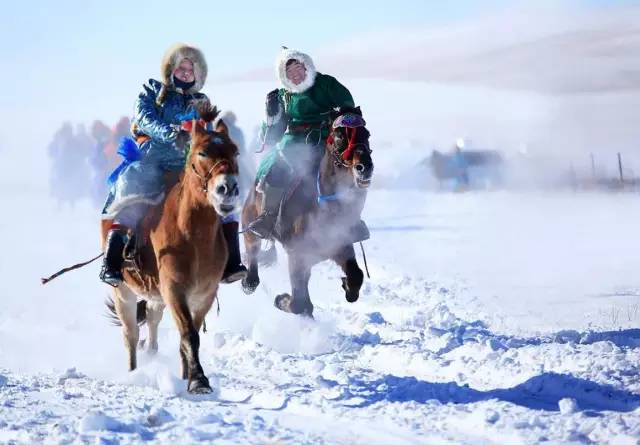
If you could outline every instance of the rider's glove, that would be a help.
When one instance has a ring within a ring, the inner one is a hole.
[[[280,111],[280,104],[279,97],[278,93],[279,93],[278,89],[274,89],[274,90],[268,93],[266,97],[266,113],[268,117],[275,117]]]

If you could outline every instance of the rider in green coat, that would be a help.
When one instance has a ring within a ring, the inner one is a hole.
[[[354,101],[349,90],[333,77],[316,71],[312,60],[308,55],[301,52],[285,48],[277,59],[276,70],[281,87],[268,93],[266,100],[266,118],[262,125],[261,136],[264,144],[270,146],[276,145],[264,159],[258,169],[256,181],[264,192],[263,211],[247,228],[261,238],[270,238],[278,215],[280,204],[292,178],[316,172],[323,154],[325,141],[329,133],[330,113],[339,107],[354,107]]]

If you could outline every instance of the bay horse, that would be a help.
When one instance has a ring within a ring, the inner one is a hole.
[[[369,133],[362,118],[360,107],[342,109],[334,115],[317,174],[306,175],[293,181],[297,184],[284,200],[274,236],[287,252],[291,294],[281,294],[276,297],[274,303],[276,307],[286,312],[312,317],[314,308],[308,290],[311,267],[319,262],[330,259],[336,262],[347,276],[341,279],[347,302],[356,302],[363,280],[363,273],[358,265],[354,251],[352,230],[362,224],[360,219],[373,173],[373,164],[369,142]],[[249,231],[245,231],[244,236],[248,267],[248,274],[242,281],[243,290],[248,294],[254,292],[260,282],[258,269],[261,240]],[[249,194],[243,207],[242,221],[244,228],[259,215],[262,205],[262,196],[254,188]]]
[[[151,352],[158,351],[157,335],[164,308],[168,306],[180,333],[180,353],[183,379],[188,379],[188,392],[199,394],[211,393],[212,389],[199,361],[199,331],[215,299],[228,256],[227,244],[223,235],[221,217],[231,214],[236,208],[239,200],[238,183],[237,147],[229,138],[227,125],[220,119],[214,131],[208,131],[196,121],[192,121],[191,144],[185,170],[181,173],[178,182],[171,186],[163,203],[152,208],[141,224],[145,231],[137,235],[146,239],[137,248],[136,261],[127,260],[123,269],[124,281],[113,290],[112,310],[122,326],[131,371],[136,368],[136,349],[139,343],[139,325],[146,321],[148,328],[147,348]],[[212,122],[219,112],[210,106],[200,113],[203,121]],[[104,223],[102,229],[103,243],[109,227]]]

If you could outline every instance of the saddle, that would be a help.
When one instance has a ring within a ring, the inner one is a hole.
[[[123,252],[124,263],[123,264],[123,270],[140,271],[143,265],[141,253],[144,247],[148,245],[150,241],[150,234],[153,227],[155,226],[157,217],[156,212],[150,212],[138,222],[135,228],[128,228],[127,233],[127,240]],[[167,172],[164,176],[164,187],[165,199],[169,190],[180,180],[180,172]],[[102,219],[102,228],[103,234],[106,234],[114,224],[113,219]],[[164,200],[157,205],[163,205]]]

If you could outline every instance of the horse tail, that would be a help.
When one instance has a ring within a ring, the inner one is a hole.
[[[108,310],[106,316],[113,326],[123,326],[117,314],[114,301],[113,301],[112,297],[108,297],[105,302]],[[137,302],[136,313],[136,323],[140,326],[146,323],[146,314],[147,300],[141,300]]]

